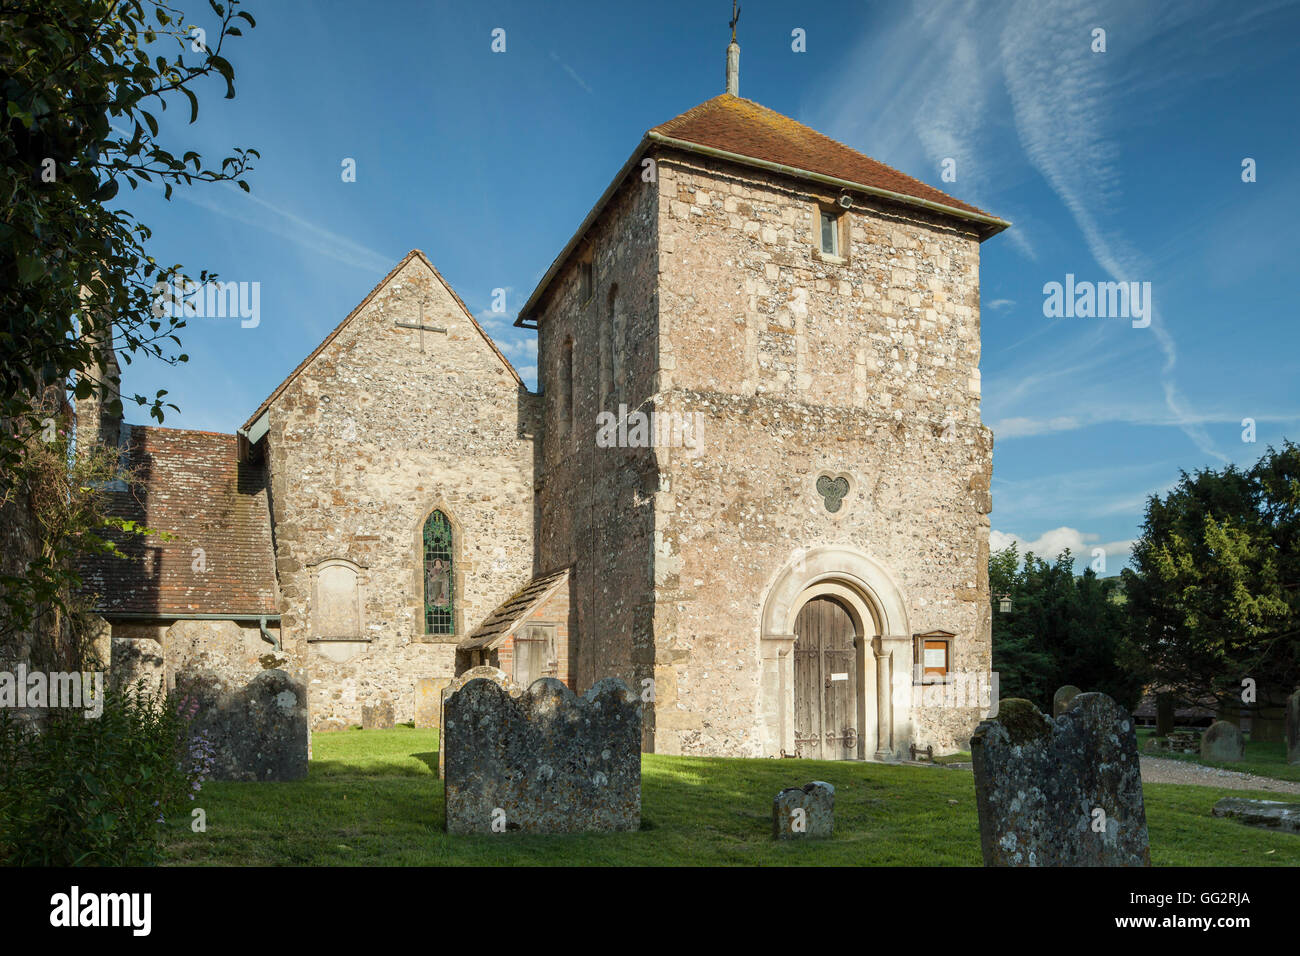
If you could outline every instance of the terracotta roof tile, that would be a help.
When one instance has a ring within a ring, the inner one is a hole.
[[[236,435],[156,427],[126,426],[130,434],[124,437],[126,464],[132,475],[131,484],[108,491],[107,510],[110,515],[133,520],[176,536],[172,542],[153,536],[114,536],[127,558],[99,555],[81,565],[85,591],[100,596],[97,603],[100,614],[149,614],[164,617],[191,614],[279,614],[278,597],[264,466],[239,462]],[[196,549],[202,549],[203,569],[197,569]]]
[[[989,214],[844,145],[805,125],[752,101],[729,94],[721,94],[655,128],[650,132],[692,143],[904,195],[984,216]]]

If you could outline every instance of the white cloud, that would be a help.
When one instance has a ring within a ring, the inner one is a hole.
[[[1104,552],[1107,572],[1114,572],[1128,560],[1134,543],[1134,539],[1122,540],[1099,543],[1100,535],[1093,533],[1085,533],[1073,528],[1062,526],[1042,533],[1037,539],[1028,540],[1017,534],[991,529],[989,537],[990,549],[995,551],[1004,549],[1014,543],[1022,557],[1030,552],[1050,562],[1068,548],[1076,560],[1076,571],[1081,571],[1094,560],[1094,549],[1101,548]]]

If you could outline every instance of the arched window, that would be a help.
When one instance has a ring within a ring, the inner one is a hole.
[[[624,377],[624,363],[626,359],[626,350],[624,318],[618,294],[618,287],[615,283],[609,290],[607,308],[607,322],[610,328],[612,341],[609,386],[615,405],[625,400]]]
[[[567,337],[562,352],[560,374],[561,380],[559,400],[561,404],[559,419],[561,436],[570,437],[574,431],[574,420],[576,413],[574,389],[574,349],[572,337]]]
[[[454,634],[454,622],[453,532],[451,525],[445,514],[438,509],[430,514],[423,527],[423,541],[425,629],[425,634]]]

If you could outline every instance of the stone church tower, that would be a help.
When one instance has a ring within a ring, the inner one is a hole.
[[[532,393],[424,254],[411,251],[250,416],[237,435],[124,425],[118,440],[136,477],[117,505],[122,515],[177,534],[176,542],[134,542],[135,560],[86,569],[113,632],[114,669],[152,668],[158,682],[204,667],[238,683],[273,665],[303,674],[316,730],[357,724],[366,703],[390,702],[397,720],[436,719],[436,688],[472,665],[494,664],[522,683],[553,675],[581,691],[607,675],[623,678],[645,699],[645,749],[663,753],[882,759],[963,748],[989,698],[990,614],[987,573],[992,437],[980,420],[979,245],[1008,224],[738,95],[738,46],[732,41],[726,92],[647,132],[522,307],[516,325],[538,329],[539,394]]]
[[[611,674],[655,691],[646,722],[647,751],[760,756],[784,753],[835,758],[906,756],[911,743],[947,751],[962,746],[980,715],[976,700],[955,692],[989,676],[991,656],[987,570],[992,436],[980,419],[978,245],[1007,224],[730,91],[648,132],[525,305],[516,324],[538,328],[543,419],[538,508],[539,563],[571,567],[579,638],[573,657],[579,687]],[[602,412],[634,427],[641,415],[655,419],[646,441],[628,426],[612,448],[596,436]],[[729,51],[728,88],[737,90],[736,51]]]

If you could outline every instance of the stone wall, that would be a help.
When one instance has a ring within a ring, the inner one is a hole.
[[[270,404],[269,449],[274,529],[286,650],[307,667],[313,728],[323,729],[359,723],[362,704],[392,699],[399,722],[414,718],[416,680],[454,674],[454,645],[533,574],[533,398],[422,255],[412,254],[394,271]],[[456,634],[424,634],[421,531],[426,518],[436,508],[448,515],[455,533]],[[317,642],[311,622],[315,577],[330,560],[356,574],[360,612],[358,641]],[[395,325],[399,322],[445,328],[442,332],[421,332]]]
[[[895,579],[906,605],[906,633],[899,633],[891,660],[897,691],[906,696],[911,634],[940,629],[953,632],[951,669],[988,672],[991,658],[987,568],[992,440],[979,415],[978,241],[974,234],[915,213],[857,204],[847,215],[839,260],[824,258],[815,242],[819,210],[837,199],[747,169],[669,155],[659,157],[660,269],[657,405],[668,412],[703,416],[700,449],[659,448],[655,531],[656,751],[767,756],[762,714],[779,705],[760,684],[760,617],[770,582],[803,555],[827,544],[851,548],[881,563]],[[895,720],[893,752],[904,752],[910,739],[941,751],[962,747],[979,717],[975,708],[912,710],[910,728]],[[819,476],[846,479],[849,491],[833,514],[816,488]],[[873,672],[867,672],[865,692],[874,694]]]
[[[580,691],[603,677],[618,677],[635,688],[640,677],[651,677],[653,600],[651,571],[654,529],[653,499],[658,481],[652,448],[597,447],[597,422],[601,411],[618,415],[620,404],[634,410],[648,401],[654,389],[657,298],[657,184],[632,175],[588,233],[587,240],[553,281],[539,319],[539,369],[545,425],[538,485],[538,571],[570,566],[577,641],[571,663],[571,685]],[[592,260],[590,290],[583,281],[582,259]]]
[[[267,669],[284,668],[297,673],[299,665],[263,638],[258,622],[186,619],[171,621],[145,622],[119,621],[111,625],[110,683],[116,687],[131,685],[143,678],[146,686],[152,693],[167,692],[175,688],[179,678],[201,672],[210,673],[230,685],[245,685]],[[268,626],[268,633],[274,640],[279,634],[278,627]]]

